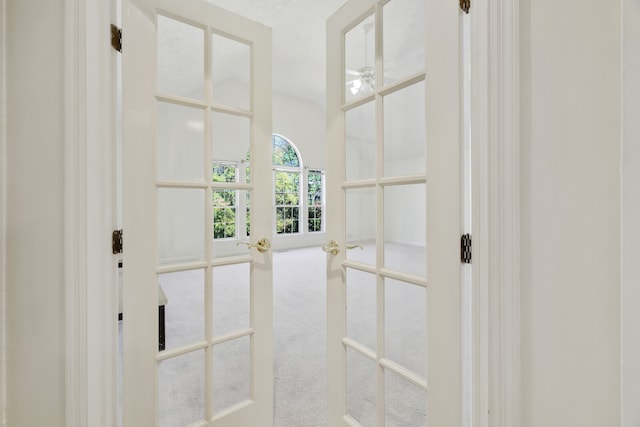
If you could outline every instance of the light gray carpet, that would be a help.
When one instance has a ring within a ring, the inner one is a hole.
[[[274,427],[309,427],[326,426],[327,411],[326,318],[326,255],[318,247],[274,253]],[[388,282],[385,291],[385,337],[386,355],[424,377],[426,331],[424,307],[425,290],[405,283]],[[199,352],[160,363],[159,371],[160,426],[184,427],[202,419],[204,387],[204,356]],[[159,278],[169,301],[166,310],[167,350],[200,340],[203,335],[203,275],[200,271],[169,275]],[[221,345],[214,354],[214,414],[249,397],[249,338],[244,338]],[[214,273],[214,330],[216,335],[249,326],[247,265],[218,268]],[[375,350],[376,306],[375,276],[350,270],[348,274],[348,335]],[[349,414],[364,426],[375,426],[376,364],[350,349],[347,354],[347,407]],[[426,426],[426,393],[389,372],[385,377],[385,425],[403,427]],[[365,248],[363,255],[372,249]]]

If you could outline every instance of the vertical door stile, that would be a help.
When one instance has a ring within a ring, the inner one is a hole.
[[[460,201],[460,164],[459,147],[462,141],[459,122],[460,118],[459,9],[455,4],[450,5],[432,0],[427,0],[426,5],[426,66],[427,74],[425,91],[428,147],[427,158],[428,202],[427,207],[429,248],[427,258],[429,267],[428,330],[429,334],[428,359],[429,408],[428,419],[430,425],[462,425],[462,351],[461,347],[462,341],[459,246],[461,206]]]
[[[375,130],[375,143],[376,155],[375,176],[377,183],[375,188],[377,201],[376,210],[376,216],[378,220],[376,226],[376,242],[384,242],[385,237],[384,224],[384,186],[379,183],[384,176],[384,98],[376,89],[375,100],[375,118],[374,122]],[[383,426],[385,417],[385,372],[380,362],[385,356],[385,314],[384,310],[385,300],[385,285],[383,276],[377,273],[376,280],[377,356],[377,383],[376,406],[377,412],[376,417],[378,426]],[[378,89],[384,86],[383,60],[383,30],[384,22],[381,3],[376,3],[374,11],[375,60],[376,78],[376,88]],[[380,271],[384,266],[384,246],[379,243],[376,247],[376,270]]]
[[[205,272],[205,295],[205,338],[208,343],[212,342],[214,335],[213,296],[213,266],[210,262],[214,260],[213,234],[213,202],[212,169],[213,151],[212,142],[213,138],[211,110],[209,107],[204,110],[205,135],[203,167],[205,180],[208,184],[205,188],[204,216],[205,220],[205,259],[208,263]],[[205,103],[209,106],[213,104],[212,57],[212,33],[211,28],[207,26],[204,32],[204,69]],[[213,347],[209,344],[205,350],[205,396],[213,397],[204,401],[205,421],[213,418],[214,381],[213,364]]]

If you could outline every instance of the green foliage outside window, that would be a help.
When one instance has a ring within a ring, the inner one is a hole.
[[[322,171],[310,170],[308,173],[307,191],[308,221],[308,232],[318,232],[322,231],[322,210],[323,200]]]
[[[296,152],[293,146],[285,139],[277,135],[273,135],[272,140],[272,164],[275,166],[300,167],[300,163]]]
[[[216,189],[213,192],[213,205],[214,239],[232,238],[236,237],[236,190]],[[220,163],[214,163],[212,177],[213,182],[236,182],[236,167],[232,165]]]
[[[300,223],[302,210],[300,161],[295,148],[288,140],[277,135],[272,135],[272,163],[275,168],[275,183],[274,200],[276,217],[275,232],[279,234],[291,234],[301,232]],[[236,225],[235,221],[237,196],[235,190],[215,190],[214,195],[214,238],[225,238],[236,237]],[[308,232],[319,232],[323,230],[323,172],[318,170],[311,170],[308,174],[307,191]],[[214,165],[214,182],[237,182],[236,167],[219,163]],[[246,194],[246,235],[250,236],[250,193]],[[250,169],[250,152],[245,159],[246,183],[250,183],[251,174]],[[298,168],[299,171],[285,170],[290,168]]]
[[[275,176],[275,194],[276,216],[276,234],[282,234],[299,233],[300,202],[300,173],[296,172],[280,171],[276,171]]]

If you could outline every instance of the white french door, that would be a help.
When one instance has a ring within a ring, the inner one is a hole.
[[[329,426],[460,426],[462,422],[462,385],[460,265],[460,117],[460,14],[457,1],[429,0],[350,0],[327,21],[328,94],[327,99],[328,150],[333,160],[327,166],[328,232],[330,242],[323,248],[327,252],[329,403]]]
[[[268,239],[272,235],[271,192],[271,29],[199,0],[123,0],[123,230],[125,244],[123,254],[123,426],[270,426],[272,422],[272,262]],[[236,178],[243,175],[212,167],[224,160],[244,160],[249,149],[252,169],[243,183]],[[246,206],[247,225],[250,217],[250,238],[243,225],[224,222]]]

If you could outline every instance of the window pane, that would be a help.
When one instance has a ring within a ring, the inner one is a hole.
[[[158,193],[158,255],[160,264],[200,260],[204,259],[204,191],[199,189],[185,189],[159,188]]]
[[[347,414],[357,421],[362,427],[372,427],[376,426],[376,371],[377,367],[375,362],[355,351],[347,347],[346,364],[346,380],[347,393],[346,398]]]
[[[242,402],[251,398],[251,342],[249,337],[242,337],[217,345],[213,347],[213,403],[214,415],[234,405]]]
[[[275,176],[275,194],[276,216],[276,233],[281,234],[299,233],[300,195],[300,174],[296,172],[276,171]]]
[[[211,126],[212,160],[219,160],[236,161],[242,159],[250,148],[251,136],[251,122],[249,118],[218,112],[211,113],[212,122]]]
[[[272,140],[272,160],[274,166],[278,166],[299,167],[300,165],[296,151],[290,143],[285,139],[277,135],[273,135]]]
[[[161,102],[157,103],[157,179],[195,181],[202,181],[203,177],[204,137],[204,112],[199,109]]]
[[[384,190],[384,266],[390,269],[426,278],[426,228],[424,219],[426,214],[426,184],[412,184],[408,185],[387,186]]]
[[[345,100],[349,100],[368,95],[374,91],[375,87],[375,35],[374,16],[372,15],[345,34]]]
[[[159,427],[170,427],[190,425],[204,419],[204,351],[200,350],[162,361],[158,365],[158,393]]]
[[[175,96],[189,97],[203,100],[204,92],[204,30],[163,16],[158,14],[158,39],[157,62],[158,70],[157,83],[159,92]]]
[[[318,232],[322,231],[322,223],[324,199],[323,176],[322,171],[313,170],[308,172],[307,196],[308,208],[308,232]]]
[[[170,350],[204,340],[205,322],[204,305],[204,270],[191,270],[187,271],[162,274],[158,275],[159,289],[159,305],[165,305],[165,350]]]
[[[237,223],[237,215],[238,195],[236,190],[226,189],[213,189],[213,209],[214,239],[236,238],[237,233],[236,227]],[[230,163],[218,162],[214,162],[213,167],[212,176],[213,182],[237,182],[237,166]]]
[[[377,319],[377,296],[376,275],[353,269],[346,269],[347,326],[347,337],[353,339],[375,351],[377,347],[376,329]]]
[[[212,79],[213,97],[214,103],[221,104],[244,109],[250,109],[250,81],[251,59],[251,49],[249,45],[215,34],[211,38],[212,56]]]
[[[385,426],[390,427],[425,427],[427,424],[426,418],[427,408],[427,395],[426,391],[405,380],[399,376],[386,369],[385,374]]]
[[[384,72],[384,79],[385,85],[424,70],[425,64],[425,2],[421,0],[394,0],[385,4],[383,10],[384,28],[383,32]]]
[[[426,311],[427,301],[426,288],[409,283],[386,278],[384,287],[385,291],[384,313],[385,341],[385,357],[401,365],[422,378],[426,378],[426,356],[427,333]]]
[[[426,173],[426,132],[425,109],[425,83],[422,81],[408,87],[388,95],[384,99],[384,175],[388,177]]]
[[[221,190],[216,189],[213,193],[213,206],[214,228],[214,239],[228,238],[232,238],[236,237],[236,191],[234,190],[221,189]]]
[[[250,327],[251,287],[251,269],[250,264],[246,263],[215,267],[213,269],[213,332],[215,336],[220,336],[227,333],[241,329]]]
[[[236,165],[226,163],[214,162],[213,167],[212,176],[213,182],[237,182],[237,169]]]
[[[279,234],[291,234],[299,232],[299,207],[276,207],[276,232]]]
[[[347,189],[345,198],[346,204],[346,238],[348,244],[357,245],[352,250],[347,250],[346,255],[347,259],[374,265],[376,264],[376,188],[363,188],[361,189]]]
[[[249,195],[249,191],[224,188],[217,188],[213,190],[211,207],[212,211],[213,233],[213,258],[219,258],[242,255],[247,255],[249,248],[244,245],[238,245],[239,241],[248,242],[246,238],[248,230],[247,217],[250,208],[246,205]]]
[[[375,163],[376,159],[375,152],[375,106],[374,102],[369,102],[346,112],[345,117],[346,124],[345,169],[345,176],[347,181],[351,181],[363,179],[370,179],[375,177]]]

